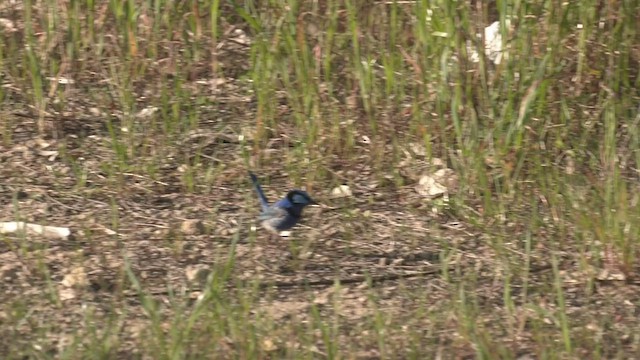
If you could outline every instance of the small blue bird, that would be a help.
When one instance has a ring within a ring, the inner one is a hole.
[[[264,228],[273,233],[279,235],[281,231],[288,230],[297,224],[300,220],[302,216],[302,212],[305,207],[309,205],[317,204],[305,191],[297,190],[292,190],[287,193],[286,197],[271,205],[269,203],[261,188],[256,175],[249,171],[250,176],[259,198],[262,209],[261,213],[258,218]]]

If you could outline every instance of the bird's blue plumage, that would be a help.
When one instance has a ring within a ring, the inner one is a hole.
[[[300,221],[304,207],[316,203],[306,192],[299,190],[293,190],[288,193],[286,197],[278,201],[271,206],[263,192],[256,175],[249,171],[249,174],[260,201],[262,209],[262,211],[258,218],[265,229],[277,234],[294,226]]]

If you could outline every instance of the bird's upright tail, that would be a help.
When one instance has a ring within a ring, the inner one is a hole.
[[[269,208],[269,204],[267,199],[262,190],[258,180],[255,174],[250,171],[249,170],[249,175],[255,188],[259,198],[263,211],[268,209]]]

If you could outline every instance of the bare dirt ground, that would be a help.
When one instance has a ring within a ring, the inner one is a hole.
[[[40,140],[32,130],[35,124],[19,118],[12,134],[14,145],[2,148],[2,219],[17,219],[40,224],[71,227],[72,238],[51,240],[34,236],[5,238],[0,247],[2,270],[2,304],[25,298],[34,322],[55,318],[60,320],[61,330],[79,321],[86,306],[95,307],[97,319],[103,306],[109,308],[115,303],[137,301],[135,292],[120,290],[126,283],[123,268],[126,257],[145,289],[161,298],[167,296],[167,289],[190,289],[185,272],[190,269],[209,268],[228,257],[234,232],[240,232],[235,250],[236,262],[232,277],[238,281],[261,279],[265,285],[275,285],[270,291],[272,302],[266,305],[276,318],[307,312],[309,291],[325,301],[336,280],[340,279],[346,294],[340,308],[347,318],[356,321],[367,313],[366,280],[377,282],[389,298],[383,303],[391,311],[402,312],[406,299],[398,299],[391,296],[398,287],[425,286],[436,289],[439,285],[438,242],[453,238],[463,247],[467,243],[477,251],[477,236],[466,232],[463,225],[453,225],[444,230],[426,211],[421,215],[407,213],[405,206],[412,201],[402,199],[413,194],[374,194],[365,187],[354,189],[354,201],[349,204],[349,219],[338,209],[310,209],[305,222],[289,240],[273,241],[261,230],[250,243],[250,230],[258,205],[243,169],[231,166],[220,174],[209,195],[196,195],[182,192],[176,165],[154,180],[133,174],[122,174],[117,185],[97,166],[110,151],[104,145],[109,135],[98,131],[84,137],[71,132],[61,139]],[[63,141],[69,156],[81,158],[86,174],[86,186],[80,189],[71,165],[62,160],[56,150]],[[237,144],[220,143],[212,145],[212,154],[238,153]],[[288,241],[298,242],[304,252],[299,259],[290,259]],[[36,328],[25,323],[23,328],[14,329],[26,343]],[[340,234],[346,226],[357,230],[358,238],[344,239]],[[64,331],[52,333],[52,348],[64,339]],[[290,186],[285,176],[273,177],[271,182]],[[133,322],[140,315],[130,309],[128,316]],[[268,194],[275,196],[282,192],[269,189]],[[21,347],[25,344],[10,344],[8,348]],[[82,147],[74,148],[73,143],[83,142]],[[323,199],[323,192],[317,191],[318,198]]]

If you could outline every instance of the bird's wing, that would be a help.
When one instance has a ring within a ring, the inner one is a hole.
[[[258,218],[258,219],[262,221],[269,220],[277,220],[275,219],[281,220],[287,217],[289,214],[287,210],[283,208],[279,207],[268,207],[262,211]]]
[[[249,174],[260,201],[263,212],[267,212],[270,208],[268,201],[262,190],[257,178],[256,175],[249,171]]]

